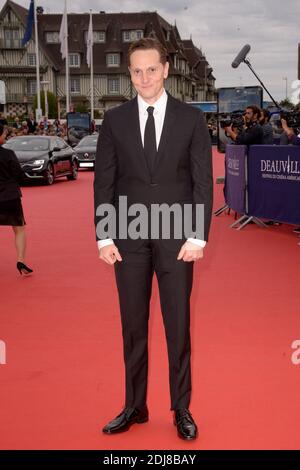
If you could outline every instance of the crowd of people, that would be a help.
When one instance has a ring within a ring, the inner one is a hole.
[[[60,137],[65,138],[67,134],[67,126],[66,122],[62,123],[59,119],[50,120],[45,116],[39,123],[35,120],[33,112],[28,116],[28,119],[21,121],[18,116],[15,117],[13,122],[8,123],[8,121],[0,115],[0,124],[5,127],[6,131],[6,139],[9,139],[13,137],[31,135],[55,135]]]
[[[224,128],[227,137],[228,137],[235,143],[239,145],[273,145],[275,137],[273,126],[271,125],[270,120],[271,115],[269,111],[265,109],[261,109],[254,105],[250,105],[245,110],[243,115],[244,119],[244,126],[240,128],[232,124]],[[289,127],[285,119],[281,119],[282,132],[279,143],[282,145],[286,145],[290,144],[295,145],[300,145],[300,137],[297,135],[299,130]]]
[[[226,134],[232,141],[234,143],[238,145],[270,145],[274,144],[274,131],[270,121],[270,113],[268,110],[262,109],[254,105],[250,105],[245,110],[243,115],[244,119],[244,124],[243,128],[235,127],[233,123],[229,126],[224,128]],[[299,129],[289,127],[285,119],[281,119],[282,132],[279,143],[282,145],[300,145],[300,134],[298,135]],[[264,223],[268,225],[280,225],[282,224],[271,220]],[[296,227],[293,231],[298,234],[300,234],[300,227]]]
[[[30,135],[36,135],[40,136],[44,135],[53,136],[57,136],[67,140],[67,123],[65,119],[63,122],[58,119],[48,119],[45,115],[40,122],[37,122],[35,118],[33,113],[30,113],[28,118],[24,120],[20,120],[19,116],[15,116],[13,122],[8,122],[6,118],[5,119],[0,112],[0,123],[5,129],[6,140],[14,137]],[[96,131],[96,125],[94,119],[91,122],[91,131],[92,133]]]

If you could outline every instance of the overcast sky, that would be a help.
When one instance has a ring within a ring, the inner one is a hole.
[[[68,12],[87,12],[90,7],[94,13],[103,10],[107,12],[117,12],[156,11],[172,24],[176,21],[179,32],[183,39],[192,37],[196,46],[201,47],[214,71],[217,87],[246,85],[255,85],[259,84],[246,65],[242,63],[236,70],[231,67],[231,63],[241,48],[247,43],[251,45],[251,50],[248,56],[254,69],[276,100],[285,99],[286,89],[286,82],[283,78],[287,77],[288,85],[288,95],[291,95],[291,82],[297,79],[297,52],[300,41],[300,0],[182,0],[87,0],[85,9],[81,0],[68,0]],[[62,13],[64,0],[38,0],[37,5],[42,5],[47,13]],[[14,0],[26,7],[29,0]],[[5,2],[0,0],[1,7]]]

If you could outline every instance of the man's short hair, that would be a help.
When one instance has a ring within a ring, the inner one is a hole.
[[[251,109],[254,115],[256,114],[258,119],[260,119],[261,115],[261,111],[260,108],[255,105],[250,105],[245,108],[247,109]]]
[[[133,42],[132,42],[129,48],[127,56],[127,60],[129,65],[130,65],[130,58],[133,53],[134,52],[138,50],[149,50],[154,49],[155,51],[156,49],[159,54],[160,58],[160,62],[164,65],[168,60],[168,54],[166,49],[157,39],[149,38],[142,38],[138,40]]]

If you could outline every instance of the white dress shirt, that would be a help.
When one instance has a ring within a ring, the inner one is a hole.
[[[156,143],[157,149],[158,149],[163,127],[167,104],[168,96],[165,89],[162,94],[158,100],[152,105],[154,108],[153,114],[155,123]],[[150,105],[139,95],[137,95],[138,108],[139,112],[139,119],[141,136],[143,145],[144,145],[144,138],[145,128],[148,117],[148,113],[147,109]],[[193,238],[188,238],[187,241],[191,242],[203,248],[206,244],[206,241],[201,240]],[[98,241],[98,247],[99,249],[103,247],[114,243],[112,239],[107,239]]]

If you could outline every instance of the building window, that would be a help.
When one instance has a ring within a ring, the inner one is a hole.
[[[123,31],[123,42],[130,42],[131,40],[131,31]]]
[[[108,78],[108,94],[120,94],[120,82],[119,78]]]
[[[20,36],[20,32],[19,29],[15,28],[17,29],[4,29],[4,46],[7,48],[19,48],[21,44]]]
[[[59,32],[46,32],[46,42],[50,44],[51,43],[59,43]]]
[[[79,53],[70,53],[69,56],[69,67],[80,67],[80,57]]]
[[[37,91],[36,81],[35,79],[31,79],[27,81],[27,91],[28,95],[36,95]]]
[[[70,90],[71,94],[80,94],[80,78],[70,78]]]
[[[93,43],[105,43],[106,38],[105,33],[105,31],[93,31]],[[84,34],[85,43],[87,43],[87,39],[88,31],[85,31]]]
[[[106,55],[107,66],[110,67],[118,67],[120,64],[120,54],[118,53],[110,53]]]
[[[30,66],[36,66],[36,54],[34,53],[28,53],[27,56],[27,65]]]
[[[130,42],[143,38],[143,30],[127,30],[123,31],[123,42]]]

